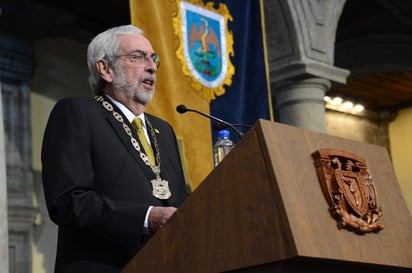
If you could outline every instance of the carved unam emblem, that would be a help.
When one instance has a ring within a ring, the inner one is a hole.
[[[318,150],[312,154],[317,171],[318,177],[321,184],[322,190],[328,202],[331,215],[337,220],[339,229],[343,228],[361,234],[372,232],[378,232],[384,228],[383,224],[377,222],[382,215],[382,208],[378,207],[377,198],[377,192],[370,173],[363,158],[355,154],[338,149],[330,148]]]

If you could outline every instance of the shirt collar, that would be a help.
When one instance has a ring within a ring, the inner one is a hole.
[[[107,95],[106,95],[120,110],[126,117],[131,124],[133,120],[136,116],[124,105],[122,103]],[[146,128],[146,125],[144,112],[142,112],[138,117],[141,118],[143,125],[144,128]]]

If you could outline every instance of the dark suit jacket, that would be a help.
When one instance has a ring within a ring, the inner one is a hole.
[[[144,235],[143,225],[146,212],[149,206],[179,206],[187,196],[187,192],[175,135],[170,125],[164,121],[151,115],[145,114],[157,132],[156,136],[160,150],[161,164],[161,177],[169,182],[172,195],[168,201],[157,200],[152,194],[151,180],[155,177],[150,167],[144,164],[136,150],[132,147],[130,139],[119,122],[99,103],[92,99],[77,98],[60,100],[51,112],[44,136],[42,150],[43,180],[46,201],[50,217],[58,226],[58,242],[55,272],[100,272],[119,272],[136,253],[150,236]],[[122,114],[125,123],[130,124]],[[122,112],[112,104],[117,112]]]

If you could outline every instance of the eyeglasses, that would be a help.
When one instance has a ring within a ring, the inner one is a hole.
[[[157,54],[153,54],[149,56],[148,53],[140,50],[136,50],[134,53],[122,55],[116,55],[115,57],[119,58],[122,57],[128,58],[130,62],[141,65],[149,65],[152,61],[156,66],[158,69],[160,65],[160,63],[159,57]]]

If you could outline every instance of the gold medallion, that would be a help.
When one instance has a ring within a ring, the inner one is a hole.
[[[168,181],[164,180],[159,177],[158,177],[155,179],[151,180],[152,186],[153,191],[152,192],[154,197],[158,198],[159,199],[164,200],[168,199],[171,195],[171,193],[168,185]]]

